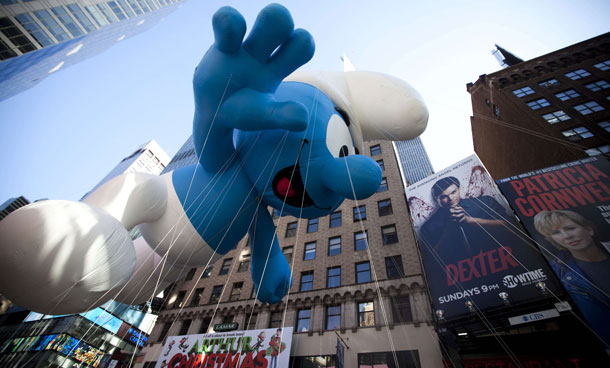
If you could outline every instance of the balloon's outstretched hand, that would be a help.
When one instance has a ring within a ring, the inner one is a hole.
[[[294,30],[294,24],[291,16],[287,9],[277,4],[271,4],[261,11],[248,37],[244,40],[246,25],[243,16],[233,8],[223,7],[214,14],[213,21],[215,42],[202,59],[196,70],[193,80],[197,115],[201,124],[208,125],[218,124],[219,127],[247,130],[282,129],[297,131],[305,130],[307,126],[308,112],[305,106],[297,102],[280,102],[275,99],[274,93],[284,78],[312,58],[314,50],[314,40],[307,31],[300,29]]]

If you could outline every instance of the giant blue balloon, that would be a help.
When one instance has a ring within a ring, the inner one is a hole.
[[[126,174],[104,184],[77,206],[66,206],[65,201],[47,201],[43,209],[29,205],[16,211],[0,223],[0,291],[16,302],[39,312],[59,314],[90,309],[112,298],[128,303],[140,303],[168,283],[176,280],[185,267],[201,267],[213,262],[233,248],[248,233],[252,255],[252,276],[260,302],[277,303],[284,297],[292,283],[290,268],[278,245],[275,227],[267,206],[297,217],[314,218],[330,214],[346,199],[364,199],[375,193],[381,181],[381,170],[374,160],[361,154],[364,139],[402,140],[414,138],[425,129],[428,114],[420,96],[404,82],[386,75],[369,72],[294,72],[314,55],[314,40],[306,30],[295,29],[290,13],[282,5],[272,4],[262,10],[246,39],[246,21],[234,8],[222,7],[213,17],[214,42],[197,67],[193,79],[195,102],[193,137],[199,163],[158,177],[141,174]],[[10,253],[15,246],[35,252],[56,252],[68,254],[70,247],[78,247],[82,260],[63,256],[52,262],[26,258]],[[91,275],[73,269],[73,262],[84,262],[113,275],[97,283],[86,282]],[[85,226],[73,220],[79,211],[91,213],[90,218],[107,226]],[[145,238],[133,244],[126,231],[113,230],[120,226],[130,229],[137,225]],[[123,248],[125,258],[99,257],[100,243],[115,252]],[[90,244],[70,235],[84,233],[97,240],[95,252],[88,252]],[[52,286],[39,297],[30,295],[32,288],[53,279]],[[34,233],[21,242],[16,228]],[[88,296],[85,302],[66,296],[72,294]],[[23,266],[28,265],[32,276],[24,277]],[[60,242],[65,234],[70,242]],[[53,230],[45,225],[53,222]]]

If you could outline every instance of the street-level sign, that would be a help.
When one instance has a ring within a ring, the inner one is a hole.
[[[541,311],[508,318],[510,325],[516,325],[526,323],[535,322],[541,320],[557,317],[560,315],[557,309],[550,309]]]

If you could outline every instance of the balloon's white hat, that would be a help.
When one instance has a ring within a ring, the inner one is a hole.
[[[418,136],[425,130],[428,119],[428,111],[421,97],[417,91],[405,82],[397,78],[379,73],[363,71],[335,72],[307,71],[298,71],[288,76],[285,80],[305,83],[316,87],[329,97],[335,104],[350,120],[350,130],[355,146],[359,151],[363,153],[363,141],[376,140],[386,140],[399,141],[412,139]]]

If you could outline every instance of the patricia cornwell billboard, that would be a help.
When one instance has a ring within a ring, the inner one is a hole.
[[[554,289],[548,277],[550,271],[545,262],[536,251],[534,246],[525,235],[508,204],[477,157],[473,155],[406,188],[406,192],[412,219],[437,315],[442,312],[444,318],[449,319],[493,308],[541,297],[542,293],[536,284],[542,282],[549,288]]]
[[[605,158],[597,156],[530,172],[499,180],[498,185],[515,210],[524,225],[536,241],[547,258],[551,267],[593,331],[610,347],[610,163]]]
[[[193,335],[175,336],[167,338],[155,368],[202,367],[278,368],[288,368],[293,331],[293,327],[267,329],[225,332]]]

